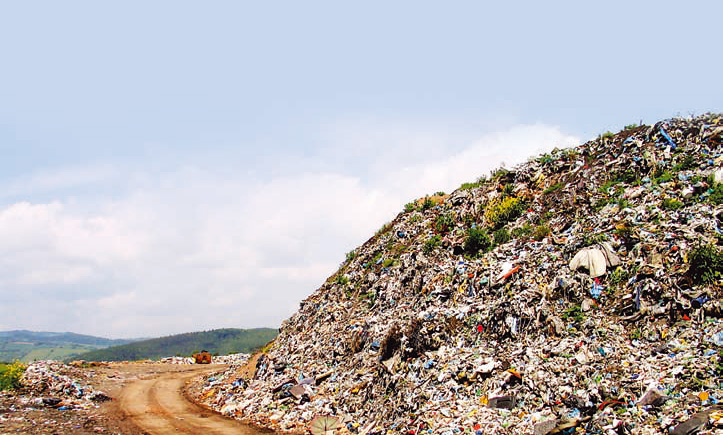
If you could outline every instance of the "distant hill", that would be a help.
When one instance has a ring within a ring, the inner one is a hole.
[[[197,351],[206,350],[216,355],[224,355],[234,353],[248,353],[264,345],[276,337],[278,330],[269,328],[241,329],[226,328],[200,332],[187,333],[145,340],[69,356],[65,359],[82,359],[90,361],[115,361],[149,359],[158,359],[163,357],[179,355],[188,356]]]
[[[0,331],[0,361],[12,362],[17,360],[24,362],[45,359],[62,359],[69,355],[133,342],[129,339],[110,339],[67,332],[40,332],[24,330],[15,330],[13,331]]]

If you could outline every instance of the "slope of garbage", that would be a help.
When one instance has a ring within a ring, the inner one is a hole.
[[[279,337],[256,363],[254,375],[244,377],[237,367],[209,380],[203,396],[206,403],[223,413],[281,431],[306,432],[312,419],[325,415],[337,432],[368,434],[594,434],[723,434],[723,323],[721,313],[723,186],[723,116],[711,113],[695,118],[665,120],[651,126],[629,126],[617,134],[607,133],[575,148],[555,150],[512,169],[501,169],[450,194],[427,197],[410,204],[362,246],[349,253],[338,271],[300,305],[299,310],[283,323]]]

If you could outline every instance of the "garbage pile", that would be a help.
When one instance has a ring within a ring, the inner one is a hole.
[[[629,126],[617,134],[607,133],[575,148],[555,150],[510,170],[502,168],[447,195],[437,195],[414,202],[362,246],[349,253],[343,265],[286,320],[270,350],[258,359],[253,376],[242,377],[237,367],[209,379],[202,399],[223,413],[280,431],[305,431],[316,416],[335,416],[342,425],[336,432],[367,434],[596,434],[723,434],[723,322],[721,318],[723,187],[723,115],[709,114],[694,118],[666,120],[651,126]]]
[[[213,356],[213,364],[221,364],[238,365],[245,364],[249,359],[250,355],[243,353],[232,354],[219,356]]]
[[[162,358],[161,357],[160,362],[166,364],[175,364],[177,365],[192,364],[194,363],[194,359],[190,357],[172,356],[174,357],[168,357]]]
[[[51,407],[62,410],[75,409],[88,409],[98,407],[98,403],[110,400],[109,396],[86,385],[79,380],[79,376],[73,376],[75,368],[58,361],[50,360],[46,361],[37,361],[28,365],[21,381],[24,395],[18,399],[18,404]]]

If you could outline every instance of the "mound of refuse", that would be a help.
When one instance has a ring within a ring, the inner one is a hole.
[[[253,375],[242,375],[239,366],[210,379],[203,395],[205,402],[223,413],[277,430],[300,432],[321,424],[338,433],[381,434],[456,433],[493,434],[589,434],[722,433],[723,417],[723,322],[721,318],[723,187],[723,115],[709,114],[694,118],[665,120],[651,126],[630,126],[616,134],[608,133],[575,148],[555,150],[509,170],[502,168],[447,195],[438,194],[411,203],[362,246],[349,253],[341,267],[282,324],[280,335],[258,360]]]

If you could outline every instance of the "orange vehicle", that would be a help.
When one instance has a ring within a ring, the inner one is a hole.
[[[211,362],[211,354],[208,352],[204,350],[203,349],[200,353],[196,353],[192,355],[195,360],[196,365],[197,364],[210,364]]]

